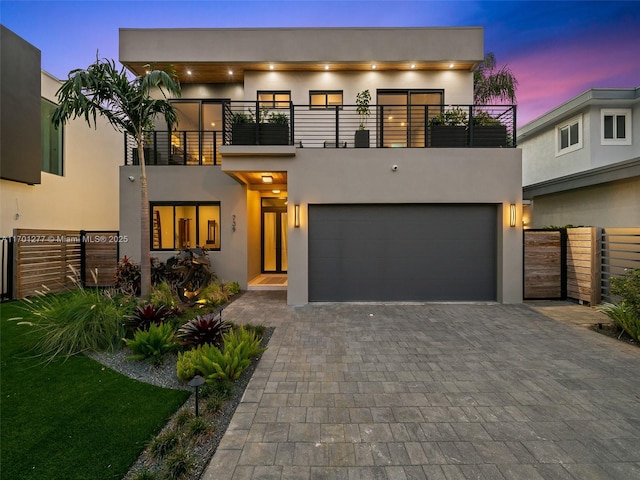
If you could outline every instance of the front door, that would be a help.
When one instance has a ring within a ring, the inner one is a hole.
[[[262,273],[286,273],[287,269],[287,210],[286,199],[280,198],[262,198]]]

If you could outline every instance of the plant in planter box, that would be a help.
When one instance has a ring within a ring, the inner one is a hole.
[[[356,112],[359,116],[360,120],[359,127],[355,134],[355,148],[366,148],[370,146],[370,141],[369,130],[366,129],[366,124],[371,113],[370,110],[371,95],[368,89],[358,93],[356,97]]]
[[[465,147],[467,143],[467,136],[468,116],[466,112],[459,107],[449,109],[445,110],[436,116],[430,119],[429,123],[430,139],[430,147]]]
[[[256,145],[256,124],[253,112],[249,111],[249,113],[235,112],[232,117],[232,145]]]
[[[507,128],[497,118],[493,117],[487,112],[483,110],[478,110],[473,117],[471,139],[472,147],[507,147]]]
[[[289,119],[287,115],[283,113],[272,113],[266,117],[265,113],[266,122],[261,122],[260,127],[259,141],[261,145],[289,145]]]

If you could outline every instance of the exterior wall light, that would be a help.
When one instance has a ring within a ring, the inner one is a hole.
[[[294,226],[295,228],[299,228],[300,226],[300,206],[299,204],[295,204],[294,207]]]
[[[516,227],[516,205],[512,203],[510,205],[510,227]]]

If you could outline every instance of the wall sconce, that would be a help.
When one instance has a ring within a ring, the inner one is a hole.
[[[295,228],[299,228],[300,226],[300,206],[299,204],[295,204],[294,207],[294,226]]]
[[[516,205],[512,203],[510,205],[510,227],[516,227]]]
[[[236,230],[236,215],[232,215],[232,223],[231,227],[233,232],[237,231]]]

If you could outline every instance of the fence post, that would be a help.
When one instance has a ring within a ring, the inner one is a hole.
[[[80,230],[80,277],[82,288],[86,287],[86,245],[85,241],[86,231],[84,230]]]

